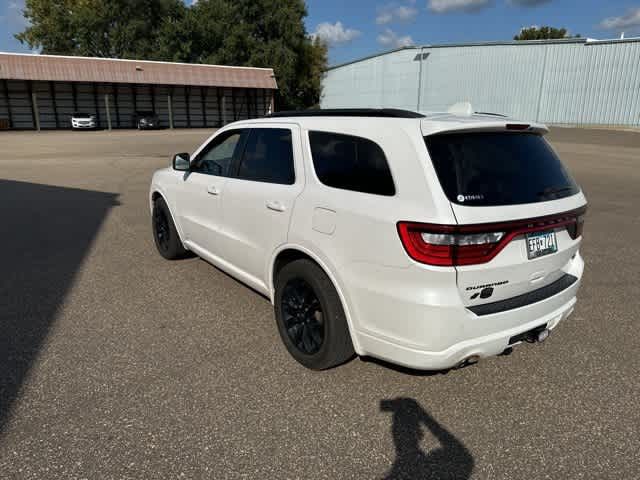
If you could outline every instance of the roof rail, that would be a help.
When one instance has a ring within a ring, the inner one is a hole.
[[[351,117],[372,117],[395,118],[424,118],[424,115],[413,111],[397,109],[385,108],[378,109],[374,108],[342,108],[340,109],[323,109],[309,110],[289,111],[275,112],[267,116],[272,118],[291,117],[324,117],[328,116]]]

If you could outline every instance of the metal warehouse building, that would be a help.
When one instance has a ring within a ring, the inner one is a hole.
[[[445,111],[453,104],[464,101],[471,102],[476,111],[501,113],[527,120],[556,124],[581,125],[640,126],[640,38],[602,41],[587,39],[488,43],[411,47],[400,49],[329,68],[325,78],[321,108],[356,107],[392,107],[423,111]]]
[[[154,111],[159,117],[161,125],[168,127],[218,127],[234,120],[264,116],[273,106],[274,93],[277,86],[272,69],[94,58],[0,53],[0,129],[43,129],[70,128],[70,117],[75,110],[96,115],[100,128],[135,128],[135,111]]]

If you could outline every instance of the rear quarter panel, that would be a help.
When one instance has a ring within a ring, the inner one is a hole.
[[[316,118],[303,123],[302,136],[305,173],[307,181],[304,191],[296,201],[288,238],[289,243],[302,246],[321,258],[334,276],[353,319],[353,327],[366,330],[368,320],[362,300],[364,296],[358,293],[368,285],[381,286],[384,278],[368,278],[364,272],[374,272],[378,276],[384,277],[386,272],[408,269],[413,263],[405,252],[397,232],[397,222],[403,220],[426,221],[448,223],[455,221],[447,198],[430,189],[424,167],[426,148],[417,122],[392,119],[344,119],[331,119],[331,123]],[[308,136],[309,130],[326,131],[363,137],[375,141],[383,150],[388,161],[396,189],[395,196],[376,195],[333,188],[322,184],[316,176]],[[452,281],[455,285],[455,271],[451,269]]]

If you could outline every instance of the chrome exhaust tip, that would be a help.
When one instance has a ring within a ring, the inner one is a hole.
[[[537,333],[536,341],[540,343],[545,341],[549,336],[550,334],[550,330],[546,328]]]
[[[459,369],[472,365],[476,364],[480,360],[480,356],[478,355],[471,355],[457,364],[455,368]]]
[[[510,347],[521,342],[533,343],[537,343],[545,341],[550,335],[550,331],[545,324],[539,327],[532,329],[528,331],[514,336],[510,338],[509,342],[508,347]]]

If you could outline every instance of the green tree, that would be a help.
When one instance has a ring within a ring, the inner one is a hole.
[[[156,50],[161,26],[172,18],[180,18],[186,8],[180,0],[26,0],[24,14],[29,23],[24,31],[16,35],[17,39],[33,48],[40,48],[43,53],[119,58],[148,58],[153,56]]]
[[[541,40],[552,39],[575,38],[581,37],[579,34],[572,36],[568,35],[568,30],[565,28],[556,28],[548,26],[539,27],[533,26],[531,27],[521,29],[519,35],[514,36],[514,40]]]
[[[327,64],[327,50],[325,44],[309,39],[303,22],[307,14],[306,6],[303,0],[201,0],[190,9],[182,27],[193,41],[188,57],[183,60],[192,62],[273,68],[278,85],[278,109],[298,109],[310,107],[318,103],[321,91],[321,76]]]
[[[328,62],[328,49],[327,45],[317,38],[310,42],[306,42],[302,54],[299,58],[299,65],[297,69],[298,75],[298,88],[299,94],[297,106],[301,108],[319,108],[319,102],[322,89],[322,81]]]
[[[304,22],[307,12],[304,0],[202,0],[187,8],[181,0],[26,0],[25,15],[30,24],[16,38],[34,48],[40,48],[42,53],[121,58],[131,58],[273,68],[278,85],[278,108],[307,108],[318,104],[321,91],[321,78],[327,64],[327,46],[318,41],[310,39],[305,29]]]

